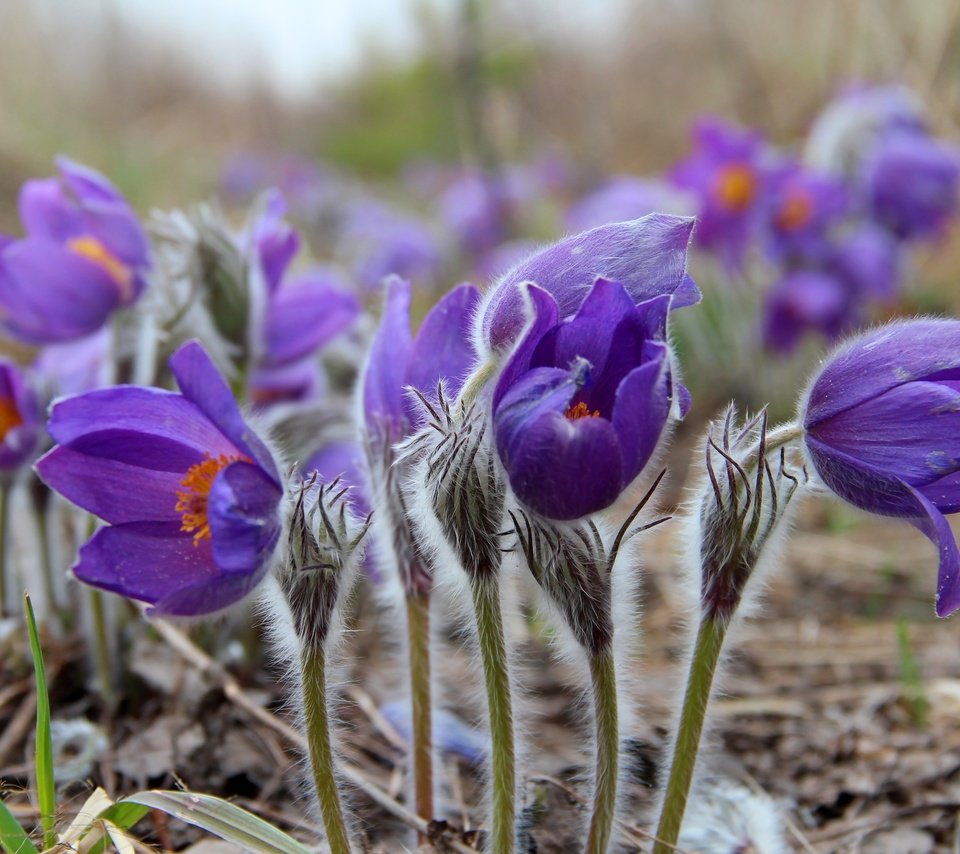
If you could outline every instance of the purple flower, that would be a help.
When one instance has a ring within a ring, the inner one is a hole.
[[[479,172],[467,171],[456,178],[445,190],[441,198],[438,211],[439,219],[453,231],[464,251],[472,255],[480,255],[493,249],[507,238],[510,206],[504,179],[485,175]]]
[[[960,185],[960,152],[921,133],[901,131],[886,135],[873,148],[865,164],[865,190],[874,217],[901,238],[910,239],[939,236],[956,210]]]
[[[735,268],[740,266],[747,246],[756,231],[759,205],[765,191],[766,178],[764,165],[765,143],[758,133],[733,127],[718,119],[706,117],[694,127],[694,153],[671,169],[670,178],[675,185],[691,192],[698,202],[697,242],[705,249],[718,253],[725,263]]]
[[[765,201],[768,219],[768,244],[772,256],[779,261],[822,261],[831,251],[831,230],[847,212],[850,202],[846,185],[829,175],[817,173],[796,164],[788,164],[771,177],[769,191]]]
[[[530,256],[507,272],[489,293],[480,316],[482,339],[494,352],[503,353],[514,345],[527,321],[524,299],[524,284],[533,282],[552,296],[562,318],[571,316],[577,311],[597,277],[619,281],[636,304],[663,294],[672,294],[674,308],[695,303],[700,299],[699,290],[686,273],[687,250],[694,224],[693,218],[653,214],[641,219],[602,226],[562,240]]]
[[[868,222],[863,224],[834,245],[828,267],[850,286],[859,299],[886,302],[895,298],[901,277],[902,253],[896,240],[884,229]]]
[[[670,352],[666,340],[666,319],[673,298],[668,292],[635,305],[633,296],[621,284],[598,278],[574,316],[565,320],[556,300],[541,287],[527,286],[535,317],[529,330],[505,366],[493,394],[493,437],[514,493],[521,502],[547,518],[573,520],[610,506],[640,473],[653,454],[675,405],[676,387],[672,377]]]
[[[283,490],[275,461],[267,448],[246,424],[229,389],[198,342],[191,341],[176,350],[169,363],[182,393],[123,385],[62,399],[53,406],[47,429],[57,445],[36,464],[39,476],[52,488],[107,523],[81,549],[73,573],[84,583],[152,604],[152,613],[190,616],[212,613],[231,605],[250,593],[266,574],[282,527],[280,508]]]
[[[770,290],[765,297],[763,334],[765,347],[784,353],[792,351],[804,335],[811,331],[819,332],[832,341],[852,325],[857,313],[851,290],[844,280],[826,271],[801,269],[786,273]]]
[[[369,515],[371,509],[363,472],[363,452],[358,442],[349,440],[335,440],[327,443],[313,453],[302,467],[304,474],[308,476],[312,472],[316,471],[324,483],[330,483],[339,477],[344,486],[351,487],[347,500],[348,504],[360,519]]]
[[[5,360],[0,360],[0,479],[8,478],[33,455],[37,448],[38,441],[40,412],[37,395],[17,365]]]
[[[960,511],[960,320],[918,319],[889,324],[852,339],[834,353],[813,380],[801,403],[800,412],[808,455],[820,478],[831,491],[862,510],[909,520],[939,547],[940,559],[936,612],[945,617],[960,608],[960,554],[945,515]]]
[[[134,212],[114,186],[96,172],[64,158],[57,159],[61,177],[27,181],[20,192],[19,205],[26,236],[7,245],[0,253],[0,306],[3,328],[17,339],[34,345],[67,341],[86,336],[103,326],[114,311],[135,301],[145,286],[144,276],[149,266],[149,244]]]
[[[660,181],[618,174],[575,203],[568,212],[566,218],[567,229],[575,233],[606,224],[638,219],[652,213],[670,210],[677,207],[676,191]]]

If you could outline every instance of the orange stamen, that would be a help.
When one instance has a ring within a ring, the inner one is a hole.
[[[565,413],[565,417],[570,420],[577,420],[583,418],[600,417],[600,413],[598,409],[591,413],[585,402],[581,401],[575,405],[567,408]]]
[[[782,231],[793,231],[804,227],[811,219],[813,212],[813,204],[809,193],[799,189],[795,189],[788,193],[775,217],[775,226]]]
[[[0,398],[0,441],[2,441],[11,430],[24,423],[22,416],[12,398]]]
[[[714,187],[717,197],[721,205],[731,212],[741,212],[748,208],[756,195],[757,185],[757,178],[753,169],[746,164],[735,163],[723,167],[716,176]]]
[[[67,243],[67,248],[77,254],[96,264],[106,271],[118,286],[123,302],[129,302],[133,297],[133,275],[129,267],[121,261],[97,239],[88,235],[71,239]]]
[[[182,522],[180,530],[188,533],[195,532],[193,538],[195,547],[199,545],[200,541],[211,537],[211,533],[207,511],[209,493],[217,475],[231,463],[239,460],[250,462],[248,458],[242,455],[229,456],[221,453],[217,458],[212,458],[209,454],[205,454],[204,459],[189,468],[180,483],[183,489],[177,491],[177,503],[174,510],[181,514]]]

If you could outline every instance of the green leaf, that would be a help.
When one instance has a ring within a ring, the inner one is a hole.
[[[311,849],[258,817],[229,802],[214,796],[189,792],[151,790],[134,794],[119,801],[117,806],[133,803],[160,810],[187,823],[205,830],[254,854],[314,854]]]
[[[18,821],[6,805],[0,800],[0,846],[6,854],[38,854],[37,850]]]
[[[50,707],[42,652],[35,617],[29,595],[25,594],[24,598],[36,684],[37,708],[35,757],[35,771],[37,794],[43,831],[44,848],[51,848],[57,843],[56,832],[56,794],[54,776],[52,745],[50,727]]]

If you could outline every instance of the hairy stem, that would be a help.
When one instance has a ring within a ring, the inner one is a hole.
[[[50,535],[48,527],[48,504],[46,492],[46,487],[33,487],[31,491],[41,562],[42,578],[47,607],[51,613],[59,616],[61,624],[65,629],[65,621],[58,604],[54,579],[54,571],[50,545]]]
[[[430,594],[406,596],[406,601],[412,713],[412,732],[411,747],[416,813],[429,821],[434,817],[433,796],[432,702],[431,697],[430,621]]]
[[[489,713],[491,744],[492,813],[490,839],[487,849],[495,854],[513,854],[515,847],[516,786],[515,747],[510,679],[498,585],[495,580],[472,581],[472,593]]]
[[[729,621],[703,617],[700,622],[688,676],[665,797],[656,834],[654,854],[672,854],[677,844],[693,778],[709,700],[718,663]]]
[[[322,647],[307,646],[301,653],[301,671],[307,744],[315,788],[331,854],[350,854],[350,846],[335,773],[327,695],[325,653]]]
[[[94,656],[100,691],[102,698],[109,707],[114,698],[113,671],[111,660],[110,642],[103,596],[99,590],[90,587],[89,598],[94,636]]]
[[[595,738],[595,776],[592,812],[586,850],[587,854],[605,854],[608,848],[616,809],[619,767],[619,754],[620,746],[617,691],[614,656],[610,649],[590,656],[590,670],[594,704]]]

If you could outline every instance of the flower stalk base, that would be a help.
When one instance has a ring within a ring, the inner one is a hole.
[[[595,747],[595,774],[592,812],[586,850],[587,854],[605,854],[608,848],[616,811],[620,747],[615,663],[612,651],[606,650],[590,657],[590,670],[594,705]]]
[[[411,749],[414,786],[414,797],[417,814],[428,821],[434,817],[433,792],[432,707],[431,698],[430,619],[430,595],[407,595],[406,607],[411,685],[412,727]]]

